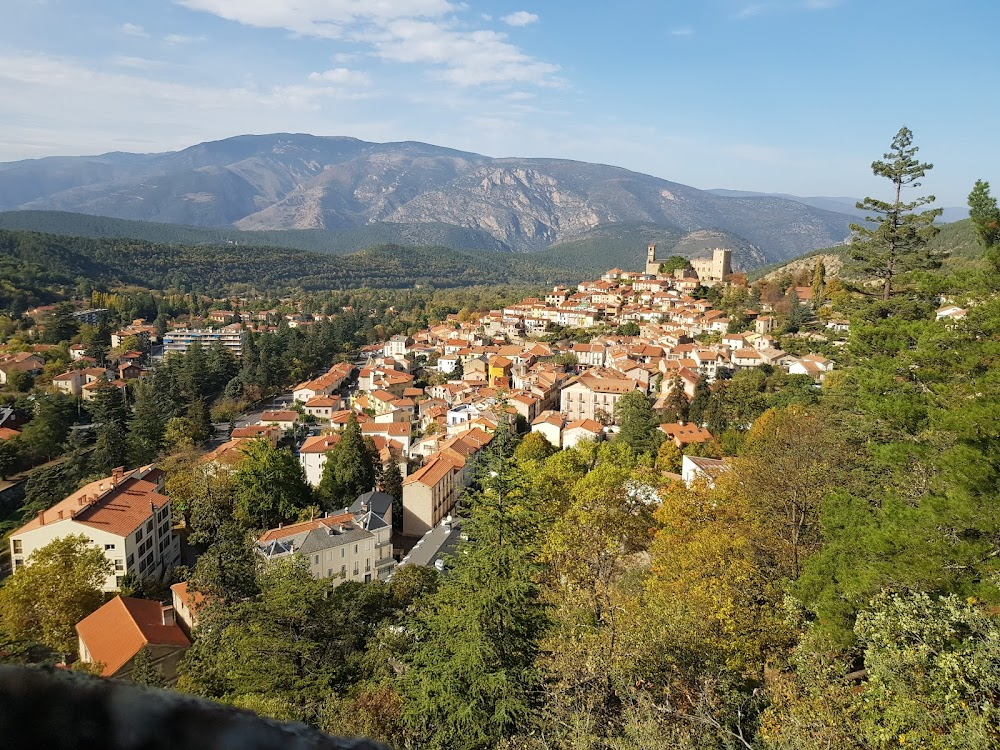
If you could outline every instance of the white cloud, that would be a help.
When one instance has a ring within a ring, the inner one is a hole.
[[[0,138],[0,161],[58,154],[90,154],[119,150],[149,152],[183,148],[202,141],[229,137],[237,133],[311,132],[316,134],[349,135],[374,140],[404,140],[412,135],[412,123],[398,124],[392,118],[372,112],[364,100],[381,96],[383,92],[304,80],[284,85],[259,85],[251,82],[232,87],[203,84],[196,79],[186,83],[161,80],[157,71],[147,72],[135,67],[111,68],[106,60],[85,61],[28,52],[0,53],[0,100],[4,100],[4,128]],[[88,112],[87,118],[67,118],[67,112]]]
[[[695,31],[689,27],[685,27],[681,28],[675,29],[670,32],[672,36],[681,37],[694,35]]]
[[[735,17],[742,20],[751,18],[762,14],[768,11],[772,8],[772,3],[764,2],[766,3],[755,3],[747,5],[740,9],[735,15]]]
[[[284,29],[300,35],[358,42],[370,46],[377,57],[388,62],[431,66],[435,78],[461,86],[519,84],[562,85],[555,77],[558,66],[527,55],[498,31],[469,29],[458,17],[467,6],[448,0],[173,0],[188,9],[208,12],[239,23],[259,27]],[[522,25],[536,21],[538,16],[520,10],[502,20]]]
[[[339,67],[321,72],[314,72],[309,75],[309,80],[313,82],[331,83],[349,86],[366,86],[371,83],[370,76],[363,71],[351,70],[343,67]]]
[[[380,24],[397,19],[421,17],[440,17],[459,10],[459,6],[445,0],[173,0],[178,4],[192,10],[204,11],[246,25],[265,28],[281,28],[308,36],[340,38],[347,27],[362,23]]]
[[[539,21],[539,15],[521,10],[502,17],[501,20],[509,26],[522,27],[530,25]]]
[[[179,34],[169,34],[164,37],[164,42],[170,45],[176,45],[207,41],[205,36],[199,36]]]
[[[115,66],[137,70],[150,70],[163,67],[166,64],[162,61],[134,56],[117,55],[109,59],[109,63]]]
[[[406,19],[391,22],[382,30],[367,37],[379,57],[392,62],[429,64],[445,67],[436,75],[442,80],[462,86],[521,83],[540,85],[562,85],[554,76],[559,67],[528,56],[507,41],[506,35],[492,31],[467,31],[436,21]]]
[[[148,37],[148,34],[141,25],[139,25],[129,22],[125,22],[120,28],[123,33],[127,35],[141,37]]]

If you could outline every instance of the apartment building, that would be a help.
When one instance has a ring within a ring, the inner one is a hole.
[[[609,417],[614,417],[616,402],[624,395],[634,390],[644,390],[636,380],[600,377],[587,372],[571,381],[560,393],[561,412],[566,415],[567,421],[595,420],[602,412]]]
[[[84,535],[113,562],[114,569],[103,584],[103,591],[117,591],[125,574],[161,579],[166,569],[180,562],[180,544],[172,529],[170,500],[164,493],[164,472],[151,464],[128,472],[121,468],[115,469],[111,476],[88,484],[47,510],[39,512],[36,517],[10,535],[10,550],[15,574],[28,560],[31,554],[56,539],[72,535]]]
[[[179,329],[163,334],[163,345],[164,355],[173,352],[185,352],[197,342],[204,350],[219,342],[224,347],[232,352],[235,356],[241,357],[246,338],[245,331],[237,327],[227,327],[219,329]]]
[[[257,551],[267,562],[298,555],[307,561],[311,574],[316,578],[336,578],[369,583],[377,578],[386,580],[395,565],[391,536],[391,525],[369,508],[362,507],[358,513],[348,511],[305,522],[269,529],[257,539]]]

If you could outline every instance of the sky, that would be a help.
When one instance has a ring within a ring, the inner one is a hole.
[[[939,205],[960,206],[978,177],[1000,184],[1000,157],[992,141],[1000,126],[995,30],[1000,24],[1000,3],[993,0],[325,0],[5,0],[0,44],[0,161],[114,151],[159,152],[244,133],[301,132],[383,141],[416,140],[492,156],[553,157],[612,164],[703,189],[727,188],[803,195],[884,197],[888,183],[871,175],[870,162],[883,154],[901,125],[911,128],[921,158],[934,164],[919,192],[936,194]]]

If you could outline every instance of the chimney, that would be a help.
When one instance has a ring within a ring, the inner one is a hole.
[[[44,526],[45,524],[44,514],[45,510],[40,510],[37,514],[37,518],[39,522],[40,525]]]
[[[171,626],[175,625],[175,615],[174,608],[169,605],[161,605],[161,617],[162,625],[167,626]]]
[[[279,522],[278,527],[278,529],[282,529],[283,527],[283,522]]]
[[[112,472],[111,479],[113,485],[117,486],[122,479],[124,475],[124,466],[113,468]]]

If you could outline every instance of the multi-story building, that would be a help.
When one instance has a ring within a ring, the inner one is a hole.
[[[311,574],[316,578],[339,578],[343,580],[370,582],[377,578],[386,579],[395,565],[391,536],[391,523],[369,508],[362,507],[356,513],[351,510],[317,519],[268,530],[257,539],[257,552],[268,561],[299,555],[308,563]]]
[[[712,258],[696,258],[689,261],[698,277],[699,282],[704,286],[713,286],[720,283],[728,276],[732,274],[731,257],[732,253],[730,249],[717,248],[713,250]]]
[[[613,418],[617,402],[623,395],[637,389],[643,390],[638,382],[630,379],[608,378],[600,377],[587,372],[572,380],[561,392],[561,411],[569,422],[588,419],[594,420],[603,412],[608,418]]]
[[[80,324],[96,325],[109,311],[107,308],[92,308],[94,309],[81,310],[73,312],[72,317]]]
[[[219,329],[179,329],[166,333],[163,337],[163,346],[165,355],[174,352],[186,352],[193,344],[198,343],[203,349],[207,349],[217,342],[237,356],[241,356],[245,344],[246,334],[242,329],[228,327]]]
[[[27,563],[31,554],[56,539],[72,535],[85,535],[113,564],[113,571],[104,582],[103,590],[111,592],[118,589],[124,576],[130,572],[140,577],[161,578],[167,568],[180,563],[180,547],[178,538],[172,532],[170,500],[164,493],[164,472],[152,465],[127,472],[120,468],[114,470],[111,476],[86,485],[47,510],[40,511],[36,517],[10,535],[10,548],[14,572]]]

